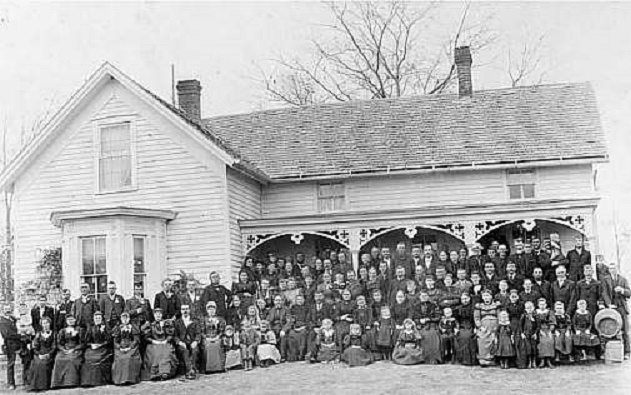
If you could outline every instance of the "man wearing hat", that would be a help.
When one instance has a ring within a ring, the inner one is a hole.
[[[477,272],[482,273],[484,269],[484,260],[481,254],[481,247],[480,243],[475,242],[472,248],[472,254],[468,257],[467,262],[467,266],[466,268],[468,277],[473,272]]]
[[[89,294],[90,288],[87,283],[82,283],[80,286],[81,296],[74,301],[70,314],[76,318],[76,325],[81,328],[84,329],[93,324],[93,318],[94,314],[98,309],[98,305],[95,299]]]
[[[13,311],[11,305],[8,304],[4,306],[0,315],[0,341],[3,353],[6,355],[7,361],[7,384],[9,389],[15,390],[15,368],[16,356],[19,352],[22,346],[21,343],[21,337],[18,331],[17,324],[17,320],[13,315]]]
[[[197,363],[199,356],[199,346],[201,342],[201,331],[198,323],[191,315],[191,307],[187,304],[181,304],[181,317],[175,321],[175,342],[180,359],[185,365],[187,379],[196,379]]]

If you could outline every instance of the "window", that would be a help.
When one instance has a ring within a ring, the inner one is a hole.
[[[133,269],[134,287],[137,283],[142,285],[143,293],[146,289],[146,273],[145,250],[145,236],[135,235],[133,237]]]
[[[531,169],[518,169],[516,170],[509,170],[507,173],[507,183],[510,200],[523,199],[530,199],[535,197],[535,172]]]
[[[131,126],[130,122],[122,123],[104,126],[99,127],[98,172],[99,191],[117,191],[131,188],[133,186],[132,179],[132,149]]]
[[[336,183],[327,183],[318,185],[318,212],[330,212],[343,210],[345,207],[345,191],[344,184],[340,182]]]
[[[108,281],[106,255],[106,240],[105,236],[88,237],[81,238],[81,249],[82,271],[81,280],[90,286],[90,294],[98,297],[106,294]]]

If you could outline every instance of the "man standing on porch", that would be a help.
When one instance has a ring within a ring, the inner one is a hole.
[[[232,296],[231,292],[224,286],[220,284],[220,276],[218,272],[212,271],[209,276],[211,282],[205,289],[201,299],[202,306],[206,306],[209,301],[214,301],[216,304],[216,314],[226,319],[227,308]]]
[[[591,253],[584,248],[583,240],[583,236],[576,236],[575,241],[575,248],[567,253],[566,258],[568,260],[569,270],[569,279],[576,282],[584,278],[584,265],[591,265],[592,262]]]
[[[370,253],[371,257],[371,266],[377,268],[379,267],[379,264],[382,258],[380,255],[380,251],[379,247],[375,246],[373,246]]]
[[[411,279],[414,277],[414,271],[407,254],[406,249],[406,242],[402,241],[397,242],[395,258],[394,259],[395,267],[402,266],[404,267],[406,274],[405,273],[406,278]]]
[[[395,269],[396,265],[393,262],[393,261],[389,247],[382,247],[380,251],[381,257],[380,263],[382,262],[386,264],[388,275],[392,278],[394,277],[395,273]],[[379,265],[377,265],[378,269]]]
[[[432,246],[430,244],[426,244],[424,247],[424,251],[423,264],[425,268],[426,275],[430,275],[428,274],[434,275],[435,273],[436,260]]]

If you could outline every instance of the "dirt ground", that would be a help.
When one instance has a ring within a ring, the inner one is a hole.
[[[631,360],[621,364],[609,365],[594,362],[584,366],[562,366],[555,369],[518,370],[514,369],[504,370],[494,367],[483,368],[452,365],[432,365],[398,366],[385,362],[378,362],[366,367],[349,368],[344,365],[313,365],[302,362],[278,365],[266,369],[256,368],[250,372],[234,371],[224,374],[201,376],[196,380],[190,381],[176,379],[164,382],[147,382],[128,387],[118,387],[110,386],[88,389],[60,390],[45,392],[49,394],[67,395],[140,394],[251,394],[297,394],[301,393],[316,394],[465,394],[469,395],[502,393],[541,394],[585,394],[598,395],[631,394]]]

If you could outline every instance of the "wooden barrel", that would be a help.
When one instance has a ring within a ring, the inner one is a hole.
[[[596,328],[601,336],[608,338],[612,338],[617,336],[620,332],[622,328],[622,318],[619,312],[614,309],[607,308],[598,311],[594,319],[594,323]]]

